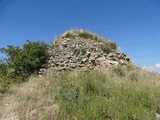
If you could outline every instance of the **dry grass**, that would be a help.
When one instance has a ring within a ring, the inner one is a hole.
[[[9,114],[13,114],[13,110],[16,117],[17,115],[17,119],[24,120],[42,120],[47,119],[45,120],[52,119],[56,119],[56,115],[58,112],[58,107],[54,100],[55,89],[50,80],[46,80],[46,78],[44,77],[31,77],[30,80],[25,83],[23,83],[19,85],[12,85],[10,89],[3,97],[1,104],[8,104],[8,106],[0,106],[4,108],[2,109],[0,109],[0,113],[1,113],[0,119],[5,118],[9,118],[14,117]],[[17,103],[16,106],[14,105],[15,101]],[[10,109],[10,111],[7,110]]]
[[[70,72],[59,73],[59,74],[51,72],[44,76],[38,77],[33,76],[26,82],[19,85],[12,85],[9,91],[0,97],[0,119],[4,120],[11,119],[16,120],[14,119],[27,120],[52,120],[61,119],[65,117],[65,119],[82,119],[86,117],[85,115],[90,116],[86,119],[92,118],[93,112],[97,113],[94,110],[99,103],[93,100],[94,101],[86,104],[90,108],[83,107],[86,109],[80,108],[72,113],[68,112],[64,109],[62,104],[63,100],[55,100],[55,96],[59,95],[59,91],[63,90],[65,88],[71,91],[74,91],[74,88],[79,87],[81,88],[81,98],[78,99],[83,98],[83,95],[87,96],[88,94],[83,93],[83,85],[87,83],[85,80],[93,78],[93,84],[97,83],[97,79],[102,80],[103,84],[95,85],[96,89],[100,89],[99,94],[102,94],[106,89],[105,87],[109,84],[112,85],[107,87],[108,90],[111,86],[112,90],[111,93],[114,94],[118,93],[121,94],[121,92],[118,92],[122,85],[124,85],[124,90],[127,90],[131,92],[136,96],[137,94],[130,90],[136,89],[135,90],[146,94],[154,100],[155,106],[152,112],[160,114],[160,104],[159,106],[160,96],[157,94],[160,93],[160,74],[145,71],[138,68],[133,68],[130,70],[125,68],[121,68],[125,74],[124,76],[120,76],[113,70],[110,68],[108,69],[98,69],[95,71],[88,71],[84,72],[77,70]],[[88,114],[84,114],[83,111],[87,109],[90,111]],[[131,107],[127,107],[127,111],[130,111]],[[120,116],[121,113],[119,113],[115,110],[116,113]],[[97,117],[97,119],[103,119],[103,117]],[[97,99],[97,96],[95,96],[98,101],[102,100]],[[152,113],[148,112],[148,116]],[[111,119],[116,120],[116,117]],[[106,101],[103,98],[102,101]],[[107,106],[107,103],[103,105]],[[117,108],[112,106],[114,109]],[[143,111],[143,108],[140,109]],[[82,84],[82,88],[80,87]],[[118,99],[113,97],[114,99]],[[147,109],[148,111],[151,109]],[[141,118],[145,118],[144,116]],[[94,97],[93,95],[90,96]],[[137,102],[138,104],[138,99]],[[126,115],[127,117],[127,112]]]
[[[72,29],[67,31],[63,34],[61,35],[69,38],[74,38],[76,36],[82,37],[86,39],[89,39],[94,40],[98,42],[104,42],[105,44],[106,40],[107,40],[111,42],[110,40],[103,37],[94,33],[87,30],[79,29],[81,30],[76,29]]]

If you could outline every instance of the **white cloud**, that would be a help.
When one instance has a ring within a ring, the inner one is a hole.
[[[143,67],[141,68],[146,70],[148,68],[145,66],[141,66]]]
[[[159,69],[160,71],[160,64],[158,62],[156,65],[155,63],[155,68]]]
[[[160,72],[160,63],[158,63],[153,66],[142,66],[142,69],[149,71],[158,72]]]
[[[155,68],[150,66],[142,66],[142,69],[149,71],[155,71]]]

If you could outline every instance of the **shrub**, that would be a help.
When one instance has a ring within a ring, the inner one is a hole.
[[[23,52],[22,58],[23,56],[23,62],[25,69],[28,73],[34,73],[32,72],[37,71],[42,67],[43,67],[44,64],[46,64],[48,57],[48,45],[46,44],[42,41],[43,42],[37,41],[39,42],[34,42],[26,41],[29,43],[25,44],[24,44],[22,52]]]
[[[8,84],[9,83],[8,80],[7,75],[7,71],[8,67],[6,63],[5,65],[2,61],[0,64],[0,93],[3,94],[7,92],[9,87]]]
[[[17,47],[15,47],[11,45],[8,46],[8,48],[2,48],[1,51],[7,54],[9,58],[8,59],[9,63],[13,70],[12,71],[12,77],[16,77],[18,76],[24,79],[28,76],[34,72],[38,71],[47,61],[48,56],[47,51],[48,53],[48,45],[43,42],[37,41],[39,42],[32,42],[28,40],[27,39],[27,43],[23,45],[23,48]]]
[[[2,77],[7,75],[7,65],[3,64],[5,63],[0,63],[0,76],[2,76]]]

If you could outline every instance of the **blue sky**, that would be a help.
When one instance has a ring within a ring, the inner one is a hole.
[[[32,41],[43,40],[47,43],[52,43],[55,37],[56,37],[64,32],[73,28],[78,29],[86,29],[117,42],[118,45],[123,52],[130,56],[135,63],[140,66],[145,66],[149,68],[156,68],[160,62],[160,22],[160,0],[0,0],[0,47],[5,47],[10,44],[12,45],[21,46],[25,43],[26,39],[28,39]],[[0,54],[0,59],[2,59],[4,55]]]

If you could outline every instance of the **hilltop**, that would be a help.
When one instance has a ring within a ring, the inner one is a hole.
[[[160,114],[160,75],[156,73],[146,71],[136,66],[128,56],[118,49],[118,45],[114,42],[91,32],[83,30],[70,30],[61,35],[54,40],[53,44],[51,44],[47,52],[47,57],[44,59],[47,60],[47,64],[45,68],[40,69],[39,75],[32,73],[27,81],[14,84],[1,84],[4,82],[0,82],[0,119],[3,120],[64,120],[62,119],[71,120],[147,120],[155,120],[159,118]],[[34,49],[37,42],[28,42]],[[33,51],[40,56],[42,52]],[[38,68],[44,65],[36,65]],[[8,89],[2,89],[6,85]],[[34,61],[29,61],[29,63],[34,63]],[[11,73],[14,69],[9,69]],[[36,58],[37,63],[40,63]],[[3,76],[0,80],[3,81]],[[27,46],[28,49],[31,46]],[[30,56],[31,59],[34,56]],[[14,80],[13,78],[8,80]]]
[[[64,70],[72,70],[76,68],[92,69],[101,68],[111,67],[120,65],[123,66],[128,66],[132,64],[133,64],[128,56],[118,49],[117,44],[114,42],[104,38],[91,32],[83,30],[70,30],[61,35],[62,36],[57,37],[49,51],[49,60],[48,62],[50,67],[59,71]]]

